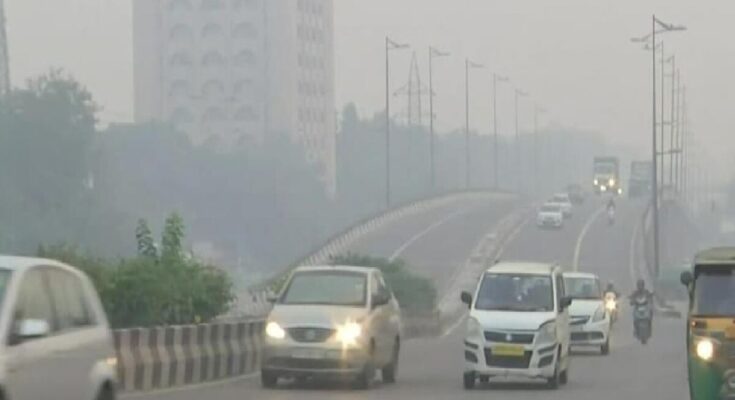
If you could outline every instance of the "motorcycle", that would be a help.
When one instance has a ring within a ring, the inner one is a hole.
[[[633,297],[630,304],[633,306],[634,326],[634,333],[636,337],[644,346],[650,338],[652,333],[652,316],[653,318],[652,302],[650,296],[645,294],[640,294]]]
[[[615,323],[617,319],[618,313],[617,306],[618,308],[617,299],[617,295],[613,292],[607,292],[604,296],[604,301],[605,307],[610,317],[611,324]]]
[[[615,221],[615,211],[614,207],[608,207],[607,211],[607,215],[608,225],[610,226],[614,225]]]

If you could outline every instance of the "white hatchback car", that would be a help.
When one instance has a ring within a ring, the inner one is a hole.
[[[0,329],[3,339],[0,344],[0,399],[25,400],[77,399],[88,400],[111,400],[115,398],[116,371],[117,365],[112,337],[105,314],[96,292],[88,278],[82,273],[67,265],[52,260],[5,256],[0,256],[0,294],[2,301],[0,316]]]
[[[268,318],[261,370],[262,386],[269,388],[276,386],[279,378],[342,377],[353,379],[357,388],[367,388],[373,379],[376,369],[381,369],[383,382],[395,383],[398,364],[400,345],[401,322],[399,305],[378,269],[366,267],[338,266],[318,266],[314,267],[299,267],[291,275]]]
[[[473,296],[467,292],[462,292],[462,300],[470,309],[464,346],[465,370],[463,378],[465,389],[473,388],[477,379],[485,381],[493,377],[526,378],[544,378],[551,389],[567,382],[569,370],[569,351],[570,341],[568,308],[572,300],[565,296],[561,267],[550,264],[515,262],[501,262],[488,269],[481,278]]]
[[[564,216],[562,210],[561,205],[557,203],[548,202],[541,206],[538,210],[536,221],[538,227],[543,228],[549,227],[554,228],[562,228],[564,223]]]
[[[567,295],[572,298],[573,302],[569,309],[570,317],[571,340],[572,346],[598,347],[603,355],[607,355],[610,350],[610,340],[611,322],[609,313],[605,306],[604,298],[599,278],[595,274],[575,272],[566,272],[564,276],[565,288]]]

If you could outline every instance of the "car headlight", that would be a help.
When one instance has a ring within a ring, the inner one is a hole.
[[[541,344],[552,343],[556,343],[556,338],[555,321],[550,321],[545,323],[540,327],[537,339],[537,343]]]
[[[275,322],[268,322],[265,330],[266,334],[269,338],[276,339],[284,339],[286,335],[285,331],[280,325]]]
[[[592,322],[597,322],[602,321],[605,317],[606,312],[605,308],[601,307],[595,311],[595,312],[592,317]]]
[[[605,308],[609,311],[613,311],[617,308],[617,304],[616,300],[610,299],[605,301]]]
[[[468,338],[481,339],[484,335],[483,328],[479,322],[476,318],[471,317],[467,319],[466,337]]]
[[[603,186],[600,187],[600,189],[602,192],[606,192],[607,191],[607,187],[603,185]]]
[[[696,342],[695,348],[696,354],[699,358],[705,361],[710,361],[714,357],[715,347],[715,340],[708,338],[702,338]]]
[[[616,182],[615,179],[611,178],[608,182],[609,186],[611,186],[611,187],[615,185]]]
[[[344,324],[337,327],[336,337],[343,345],[350,346],[355,345],[362,334],[362,327],[359,323],[353,322],[348,322]]]
[[[594,179],[593,183],[594,185],[598,185],[599,183],[598,179]]]

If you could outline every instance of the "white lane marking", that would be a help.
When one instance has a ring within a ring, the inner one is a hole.
[[[410,246],[418,240],[435,229],[447,222],[451,219],[460,214],[468,212],[465,210],[457,210],[444,218],[430,225],[410,238],[399,247],[389,258],[390,261],[393,261],[397,258]]]
[[[574,253],[573,264],[573,270],[576,272],[579,268],[579,262],[582,245],[585,237],[593,222],[605,211],[605,207],[602,207],[592,214],[585,224],[577,240]]]
[[[629,269],[631,281],[631,285],[634,286],[637,279],[636,274],[636,259],[637,241],[641,225],[641,221],[637,221],[634,229],[630,244],[629,261]]]
[[[174,387],[143,392],[126,393],[118,394],[118,398],[123,399],[134,399],[145,398],[151,396],[155,396],[175,393],[185,391],[194,391],[219,386],[223,386],[228,384],[251,380],[260,376],[260,371],[248,374],[230,378],[213,381]]]
[[[498,251],[498,258],[502,258],[502,256],[508,246],[515,240],[522,230],[530,221],[531,217],[529,216],[521,223],[518,226],[505,240]]]
[[[446,330],[442,333],[441,338],[444,338],[448,336],[454,332],[458,327],[464,323],[468,315],[467,313],[464,313],[458,319],[450,328]]]

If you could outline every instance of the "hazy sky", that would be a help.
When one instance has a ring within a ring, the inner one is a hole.
[[[735,142],[731,131],[735,123],[735,113],[731,112],[735,99],[735,53],[727,46],[734,33],[735,3],[731,0],[627,0],[621,1],[555,0],[335,0],[337,108],[353,100],[364,115],[384,108],[384,66],[383,43],[386,33],[397,41],[411,43],[413,50],[392,53],[392,86],[396,89],[406,81],[411,53],[416,50],[423,80],[427,80],[427,48],[430,44],[452,53],[450,58],[435,60],[435,79],[437,126],[445,130],[464,126],[464,56],[484,64],[487,68],[471,71],[472,127],[487,134],[491,124],[490,74],[493,70],[511,77],[512,84],[499,87],[499,125],[502,134],[513,134],[513,87],[518,86],[532,94],[521,102],[521,126],[530,129],[532,102],[537,102],[550,110],[542,119],[542,124],[554,122],[600,132],[610,138],[639,147],[641,154],[648,154],[651,110],[651,55],[628,39],[650,32],[650,17],[654,11],[664,20],[687,25],[689,31],[664,35],[666,51],[674,51],[688,92],[692,127],[699,140],[706,144],[713,160],[720,159],[719,170],[733,171]],[[85,83],[105,109],[103,120],[130,120],[132,113],[132,41],[130,0],[6,0],[12,79],[16,85],[52,66],[64,67]],[[405,108],[405,99],[394,98],[394,110]]]

